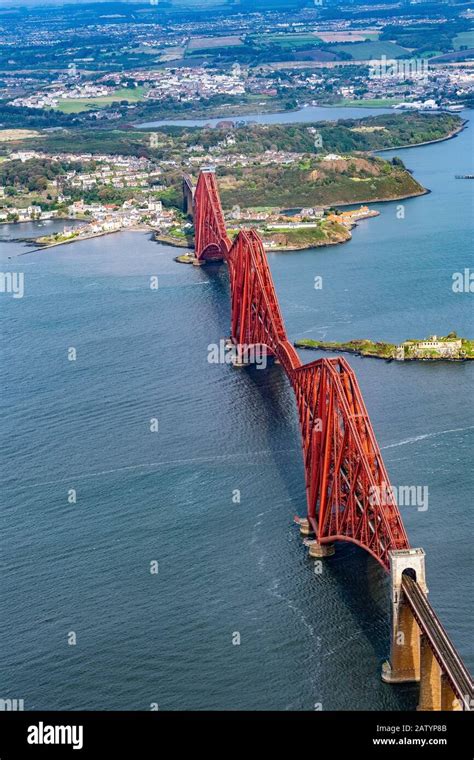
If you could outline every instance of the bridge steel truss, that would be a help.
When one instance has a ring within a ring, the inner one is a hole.
[[[390,573],[390,556],[421,551],[411,550],[408,539],[355,374],[344,358],[320,359],[307,364],[302,363],[295,349],[288,339],[262,240],[254,229],[242,229],[233,241],[228,238],[214,171],[202,170],[194,193],[195,255],[198,262],[225,260],[229,270],[231,297],[231,339],[242,359],[258,347],[281,364],[290,381],[295,395],[302,439],[307,501],[307,521],[320,545],[340,541],[352,542],[366,550]],[[444,659],[435,648],[433,650],[465,710],[474,707],[472,679],[463,665],[462,677],[453,677],[450,661],[453,648],[449,640]],[[429,633],[428,626],[418,613],[413,612],[421,634]],[[437,619],[423,592],[431,622]],[[440,641],[447,637],[440,623],[436,632]],[[407,601],[413,606],[412,597],[407,591]]]
[[[214,172],[205,171],[200,174],[195,193],[195,216],[196,258],[201,261],[225,259],[229,268],[231,295],[231,339],[244,359],[246,353],[258,346],[279,361],[287,374],[295,394],[301,431],[305,471],[308,519],[319,543],[326,544],[338,540],[352,542],[364,548],[389,572],[389,550],[409,549],[408,540],[374,433],[355,375],[345,359],[320,359],[304,365],[287,336],[262,240],[254,230],[241,230],[232,243],[227,234]]]

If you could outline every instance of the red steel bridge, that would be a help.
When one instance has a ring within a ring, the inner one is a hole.
[[[357,545],[372,555],[392,577],[392,645],[390,661],[384,664],[382,676],[386,682],[420,681],[420,709],[474,709],[472,679],[427,600],[423,549],[411,549],[376,438],[354,372],[344,358],[320,359],[304,365],[287,336],[262,240],[254,229],[241,230],[232,243],[227,234],[215,176],[212,170],[202,170],[194,192],[188,176],[184,180],[185,199],[188,210],[192,205],[195,231],[195,264],[224,260],[228,265],[231,295],[231,340],[241,364],[246,364],[257,348],[281,364],[293,388],[300,422],[306,484],[307,516],[298,521],[313,558],[330,554],[335,541],[346,541]]]

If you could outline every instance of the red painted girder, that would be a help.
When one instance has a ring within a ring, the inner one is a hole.
[[[231,293],[231,337],[236,345],[248,347],[261,344],[280,361],[294,389],[300,424],[305,469],[308,517],[320,542],[326,543],[338,540],[349,541],[363,547],[389,571],[388,550],[409,548],[409,543],[397,505],[392,496],[383,504],[380,497],[391,493],[388,476],[355,375],[345,359],[321,359],[304,366],[293,346],[288,340],[262,240],[255,230],[241,230],[232,244],[227,234],[215,177],[212,172],[200,173],[195,195],[196,257],[201,258],[224,258],[229,266]]]

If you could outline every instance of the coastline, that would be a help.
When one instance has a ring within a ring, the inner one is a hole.
[[[78,236],[59,241],[42,242],[48,236],[42,236],[25,240],[31,247],[38,246],[33,249],[18,255],[22,255],[64,245],[113,234],[124,230],[132,232],[153,232],[153,241],[166,245],[183,249],[192,250],[194,246],[188,238],[178,238],[162,234],[152,228],[139,226],[105,231]],[[318,240],[302,245],[277,246],[266,245],[264,240],[264,247],[265,251],[282,252],[295,252],[317,248],[338,245],[348,242],[352,239],[352,231],[360,221],[378,216],[378,212],[371,212],[365,216],[353,222],[347,229],[347,236],[343,239],[322,241]],[[424,195],[432,192],[424,187],[422,191],[408,195],[373,199],[369,201],[347,202],[336,202],[322,207],[327,209],[333,206],[342,207],[353,206],[359,203],[370,203],[391,202]],[[10,222],[10,224],[20,224],[23,222]]]
[[[153,236],[153,240],[159,243],[170,246],[185,249],[194,250],[194,245],[189,242],[187,238],[177,238],[170,236],[165,235],[155,231]]]
[[[176,121],[187,122],[182,128],[194,128],[201,129],[206,126],[213,128],[217,125],[206,124],[198,125],[192,123],[197,120],[202,121],[208,119],[214,121],[245,121],[245,117],[250,116],[256,118],[267,115],[282,116],[290,113],[294,114],[303,113],[307,110],[307,107],[297,106],[298,107],[283,110],[261,109],[257,112],[225,115],[221,112],[201,114],[168,117],[145,122],[134,122],[131,126],[140,130],[158,129],[173,126]],[[369,154],[373,154],[400,149],[420,147],[424,145],[428,145],[454,138],[465,129],[468,119],[463,119],[461,126],[447,135],[433,140],[404,145],[400,145],[369,151],[361,151]],[[319,104],[308,107],[323,109],[329,111],[343,108],[380,111],[382,113],[403,113],[389,106],[367,106],[352,104],[348,106],[338,103]],[[349,115],[335,120],[315,119],[313,121],[299,120],[288,122],[292,124],[308,124],[328,121],[351,120]],[[429,113],[414,109],[406,113]],[[450,114],[451,112],[441,109],[437,111],[432,113],[445,113]],[[370,114],[356,117],[359,119],[368,118]],[[246,122],[246,126],[252,123],[253,121]],[[287,122],[275,122],[284,124]]]
[[[39,246],[33,250],[28,252],[36,252],[58,246],[87,240],[126,231],[131,232],[152,232],[153,228],[143,225],[134,225],[136,226],[125,227],[121,227],[117,229],[110,230],[106,230],[99,232],[91,233],[79,236],[75,236],[65,240],[49,242],[43,242],[41,237],[24,240],[24,242],[30,243],[31,246],[35,245]],[[43,236],[43,241],[46,236]],[[19,255],[25,255],[25,253]]]
[[[42,222],[53,222],[58,220],[65,221],[85,221],[81,219],[78,220],[77,217],[72,217],[65,215],[59,214],[49,219],[25,219],[13,221],[4,220],[0,221],[0,226],[5,225],[27,224],[35,221]]]
[[[342,244],[352,239],[351,230],[358,225],[356,221],[348,230],[347,238],[340,240],[315,241],[307,244],[299,245],[272,246],[263,244],[266,251],[281,252],[294,252],[316,248]],[[425,195],[430,193],[431,189],[423,188],[419,191],[404,195],[353,201],[334,201],[329,205],[323,205],[324,210],[334,207],[342,208],[354,206],[360,203],[383,203],[400,201]],[[466,129],[469,119],[463,119],[460,126],[447,135],[437,139],[414,144],[402,145],[366,152],[369,156],[403,149],[421,147],[453,139]],[[102,236],[121,231],[121,229],[101,232],[60,241],[48,242],[42,242],[41,237],[36,239],[32,238],[24,241],[38,247],[27,252],[35,252],[45,249]],[[156,242],[178,248],[191,250],[193,246],[187,238],[181,239],[162,234],[149,228],[142,227],[138,228],[126,228],[130,231],[149,231],[154,232],[153,238]],[[25,221],[5,221],[0,224],[21,224]],[[62,215],[55,218],[67,221],[72,221],[71,217]],[[335,105],[320,105],[328,109],[336,107]],[[377,214],[369,214],[368,218]]]
[[[108,235],[123,231],[123,229],[115,230],[105,231],[97,233],[93,233],[79,237],[73,237],[66,240],[48,243],[42,243],[34,239],[31,240],[31,246],[36,245],[39,247],[30,249],[17,255],[22,256],[31,253],[43,251],[51,248],[83,241]],[[131,229],[128,231],[145,231],[143,230]]]
[[[347,237],[341,240],[315,241],[304,245],[280,246],[275,246],[267,245],[265,239],[262,238],[265,252],[296,252],[304,250],[310,250],[319,247],[324,247],[342,244],[348,242],[353,238],[350,230],[357,226],[357,223],[354,223],[351,228],[347,228]],[[174,247],[194,251],[194,246],[186,242],[177,241],[175,238],[171,238],[161,235],[155,235],[153,239],[157,242]]]
[[[401,200],[405,200],[411,198],[420,197],[431,193],[431,189],[423,188],[423,190],[419,192],[409,194],[400,196],[395,196],[387,198],[377,198],[363,201],[349,202],[334,202],[329,206],[322,206],[326,209],[332,207],[342,207],[353,206],[361,203],[363,204],[376,203],[395,202]]]
[[[311,250],[315,248],[341,245],[348,242],[352,239],[352,235],[350,233],[346,239],[342,240],[322,242],[318,241],[304,245],[298,246],[284,246],[272,247],[264,244],[264,250],[267,252],[277,253],[282,252],[297,252],[305,250]]]
[[[275,104],[275,109],[270,106],[266,109],[260,109],[258,113],[255,112],[255,104],[249,104],[243,103],[239,105],[232,104],[233,108],[237,107],[242,109],[240,116],[233,113],[228,115],[222,114],[222,106],[217,107],[209,112],[197,110],[191,113],[170,115],[153,120],[134,122],[130,124],[134,128],[146,130],[156,128],[171,126],[168,122],[183,121],[189,122],[189,127],[195,127],[192,122],[196,120],[203,120],[207,119],[227,121],[242,121],[244,116],[274,115],[298,112],[304,110],[301,106],[287,109],[282,108],[282,103]],[[148,126],[153,123],[156,126]],[[123,122],[129,125],[130,122]],[[156,123],[161,125],[157,127]]]
[[[459,135],[466,127],[469,120],[468,119],[464,119],[459,127],[447,135],[443,137],[428,141],[412,144],[400,145],[388,148],[380,149],[367,152],[373,155],[397,150],[415,148],[438,143],[453,139]]]
[[[189,122],[190,127],[196,126],[191,123],[196,120],[203,120],[207,118],[214,120],[230,120],[241,121],[243,116],[248,116],[257,117],[261,115],[280,115],[303,112],[309,107],[327,109],[327,110],[343,108],[352,109],[356,108],[377,110],[384,111],[392,110],[391,106],[379,105],[362,105],[362,100],[360,105],[356,103],[352,103],[348,105],[342,102],[332,103],[320,103],[304,106],[298,105],[294,107],[286,109],[282,109],[282,103],[275,104],[274,108],[270,102],[267,108],[261,109],[257,112],[253,110],[248,111],[246,106],[251,104],[242,104],[242,109],[240,115],[232,114],[223,114],[217,106],[216,111],[204,113],[198,110],[184,115],[176,114],[172,116],[156,119],[155,124],[156,129],[162,126],[169,126],[168,122],[178,121]],[[134,122],[132,126],[139,129],[150,129],[151,120],[144,122]],[[234,108],[236,104],[232,104]]]

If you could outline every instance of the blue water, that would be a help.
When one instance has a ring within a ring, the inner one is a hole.
[[[28,250],[21,242],[1,244],[2,270],[25,272],[25,298],[0,293],[2,344],[2,439],[3,486],[0,615],[1,697],[24,698],[26,709],[147,709],[155,701],[163,709],[311,709],[320,702],[324,709],[413,709],[418,695],[412,686],[391,687],[380,682],[380,666],[389,648],[388,580],[379,565],[358,548],[341,544],[316,576],[291,519],[305,510],[304,478],[293,396],[281,368],[238,370],[207,362],[207,346],[229,333],[229,305],[226,267],[197,268],[175,264],[176,250],[152,242],[146,234],[123,233],[14,258]],[[471,126],[454,141],[397,152],[432,194],[404,202],[406,219],[396,219],[396,203],[380,204],[381,216],[361,223],[348,244],[292,254],[270,254],[269,259],[290,337],[403,339],[454,330],[473,337],[472,295],[451,292],[451,274],[470,266],[473,219],[470,210],[472,183],[454,179],[454,174],[468,172]],[[468,666],[474,666],[472,629],[467,611],[472,605],[471,460],[473,435],[472,364],[401,364],[351,357],[393,484],[429,485],[429,510],[401,509],[412,544],[426,549],[430,598]],[[12,237],[27,236],[30,227],[12,228]],[[314,276],[323,275],[323,290],[313,290]],[[77,489],[77,504],[68,503],[68,489]],[[151,275],[159,276],[159,290],[148,287]],[[76,362],[67,361],[69,347],[77,349]],[[150,419],[158,418],[159,431],[150,433]],[[152,561],[159,562],[158,576],[149,573]],[[231,500],[236,488],[241,492],[240,505]],[[239,647],[231,643],[236,631],[242,636]],[[67,645],[70,632],[76,635],[76,645]],[[319,354],[301,352],[305,362]]]
[[[341,107],[310,106],[294,111],[289,111],[274,113],[236,114],[214,118],[171,119],[143,122],[135,125],[144,128],[149,128],[167,126],[214,126],[221,121],[231,120],[248,123],[255,122],[262,124],[275,124],[304,123],[320,121],[336,121],[340,119],[360,118],[387,113],[393,113],[392,109],[361,107]]]

